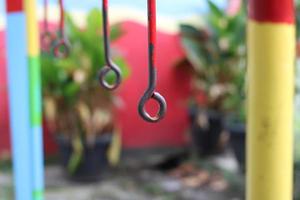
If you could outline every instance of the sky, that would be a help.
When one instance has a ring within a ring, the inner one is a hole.
[[[180,16],[202,13],[207,10],[207,6],[204,0],[157,0],[157,4],[158,14],[176,16]],[[64,2],[68,11],[73,9],[78,10],[88,10],[95,7],[100,7],[101,4],[101,0],[65,0]],[[110,6],[125,6],[140,9],[146,12],[146,0],[109,0]],[[0,14],[4,16],[5,7],[5,3],[4,5],[5,0],[0,0]],[[213,0],[221,5],[227,2],[225,0]],[[58,0],[49,0],[49,4],[57,4]],[[39,5],[43,6],[43,0],[37,0]]]

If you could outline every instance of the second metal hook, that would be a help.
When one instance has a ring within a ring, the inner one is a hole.
[[[56,35],[53,33],[49,31],[48,16],[48,0],[44,0],[44,31],[41,35],[41,48],[43,52],[49,53],[51,51],[51,47],[53,46],[54,41],[56,41]]]
[[[60,30],[59,30],[57,42],[54,44],[53,51],[55,57],[58,58],[63,59],[69,56],[70,50],[70,46],[68,41],[65,35],[65,12],[64,7],[63,0],[59,0],[60,12],[60,24],[59,26]]]
[[[117,88],[120,84],[122,79],[121,72],[120,68],[115,64],[111,61],[110,52],[111,52],[110,48],[109,33],[108,11],[108,0],[103,0],[102,10],[103,24],[103,28],[104,46],[105,58],[106,66],[105,66],[100,70],[99,75],[99,79],[100,85],[104,88],[108,90],[113,90]],[[110,71],[114,72],[115,78],[115,83],[113,84],[109,84],[105,79]]]

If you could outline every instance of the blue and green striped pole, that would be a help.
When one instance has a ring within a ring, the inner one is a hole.
[[[12,142],[13,166],[14,174],[15,196],[15,200],[32,200],[32,188],[33,184],[31,146],[32,145],[30,135],[31,135],[30,120],[30,111],[29,104],[30,106],[29,93],[29,82],[28,63],[26,47],[27,47],[26,36],[26,17],[23,8],[23,4],[22,0],[6,0],[7,20],[6,38],[7,44],[7,57],[8,67],[7,71],[8,75],[9,95],[10,115],[11,140]]]
[[[42,117],[41,107],[41,86],[40,73],[39,50],[39,45],[38,22],[36,16],[36,4],[35,0],[6,0],[7,10],[7,49],[9,92],[10,106],[11,135],[13,151],[14,178],[15,188],[15,200],[42,200],[44,191],[43,162],[43,154],[42,131],[41,121]]]
[[[37,13],[37,4],[36,0],[24,0],[25,10],[26,16],[27,38],[27,51],[29,72],[30,98],[30,129],[32,164],[33,186],[33,200],[42,200],[44,191],[44,181],[43,148],[42,125],[42,110],[41,87],[40,48],[39,41],[39,35]]]

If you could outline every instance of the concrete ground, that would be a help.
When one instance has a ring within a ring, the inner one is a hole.
[[[207,188],[193,189],[186,188],[177,180],[166,175],[158,171],[146,170],[131,171],[126,169],[107,172],[103,180],[98,183],[90,184],[80,184],[71,182],[66,179],[59,166],[51,166],[46,168],[46,183],[47,187],[45,197],[46,200],[124,200],[209,200],[237,200],[242,199],[241,194],[227,191],[220,193],[214,192]],[[0,200],[12,200],[12,183],[10,174],[0,174]]]
[[[222,176],[228,185],[227,189],[217,190],[212,189],[208,184],[204,184],[199,187],[190,187],[188,185],[197,183],[198,179],[189,179],[187,184],[180,178],[172,176],[168,171],[164,171],[158,168],[153,167],[156,163],[160,163],[162,160],[166,160],[166,156],[159,151],[156,153],[151,152],[151,156],[146,156],[142,151],[141,155],[135,155],[133,159],[129,158],[122,161],[122,166],[117,169],[112,169],[108,170],[104,173],[101,181],[97,183],[87,184],[80,184],[69,181],[64,175],[62,168],[58,165],[50,165],[45,168],[46,182],[45,200],[50,200],[240,200],[244,199],[243,195],[244,191],[244,179],[242,175],[236,171],[236,167],[232,161],[234,161],[231,154],[223,155],[212,159],[207,162],[227,168],[222,172]],[[11,172],[9,168],[3,169],[0,168],[0,200],[13,200],[13,186]],[[220,169],[208,167],[205,171],[217,170],[221,172]],[[184,160],[186,159],[183,154]]]
[[[217,158],[211,159],[209,162],[217,166],[221,166],[227,168],[222,172],[229,185],[229,187],[221,192],[217,192],[213,190],[207,185],[196,188],[187,187],[178,179],[173,177],[168,173],[149,166],[156,162],[160,162],[161,160],[159,154],[150,157],[148,156],[139,157],[138,159],[127,159],[126,164],[118,169],[111,169],[105,172],[101,181],[97,183],[85,184],[74,183],[68,180],[64,175],[64,173],[59,165],[48,165],[45,169],[46,190],[45,195],[45,200],[244,200],[244,176],[237,172],[231,158],[231,155],[223,155]],[[13,184],[11,170],[9,167],[2,167],[0,163],[0,200],[13,200]],[[300,200],[300,164],[295,172],[295,200]],[[200,161],[202,163],[207,161]]]

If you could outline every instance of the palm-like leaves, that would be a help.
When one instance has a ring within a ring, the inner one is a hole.
[[[246,13],[244,8],[239,11],[235,16],[231,16],[211,1],[208,0],[210,11],[205,17],[206,24],[203,27],[199,29],[191,25],[181,25],[182,44],[186,53],[186,57],[191,64],[195,72],[196,81],[201,88],[199,88],[206,92],[208,99],[208,103],[211,108],[225,110],[241,110],[243,99],[241,95],[243,96],[244,92],[245,60],[246,60],[245,45]],[[220,89],[219,95],[211,95],[217,86]]]
[[[105,65],[104,60],[102,29],[102,16],[100,11],[94,9],[89,14],[86,22],[86,26],[82,28],[75,24],[71,17],[68,16],[66,22],[66,31],[71,44],[70,56],[68,58],[61,60],[55,59],[51,56],[44,54],[42,57],[42,75],[44,94],[63,98],[71,104],[75,103],[78,96],[83,90],[86,90],[91,87],[98,87],[97,73],[99,69]],[[121,68],[124,76],[129,75],[124,60],[119,57],[115,57],[116,62]],[[119,26],[113,26],[111,33],[112,41],[118,38],[122,33]],[[113,77],[109,78],[113,80]]]
[[[80,27],[68,16],[66,22],[66,32],[71,45],[70,55],[65,59],[61,60],[53,58],[51,55],[43,54],[41,59],[42,63],[42,75],[43,91],[45,99],[44,108],[45,106],[45,114],[52,130],[57,133],[63,134],[62,136],[70,140],[74,150],[68,165],[69,172],[74,173],[83,157],[83,144],[94,145],[98,134],[99,135],[113,131],[113,120],[110,111],[110,93],[102,90],[98,82],[97,73],[105,64],[104,59],[102,32],[102,17],[100,11],[94,9],[89,14],[84,28]],[[128,72],[124,60],[119,57],[114,57],[114,59],[121,68],[123,76],[127,76]],[[121,34],[120,27],[114,26],[111,31],[111,39],[116,40]],[[113,76],[108,78],[113,79]]]

